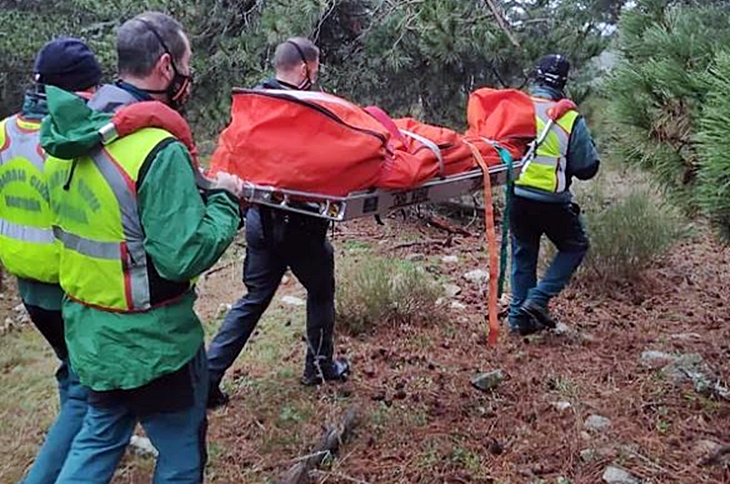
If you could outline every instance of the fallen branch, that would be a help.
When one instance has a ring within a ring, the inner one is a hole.
[[[407,242],[395,245],[392,250],[394,250],[406,248],[423,245],[436,245],[449,246],[452,238],[448,237],[444,240],[438,239],[430,239],[418,241]]]
[[[652,461],[652,460],[637,452],[629,449],[629,454],[643,461],[655,469],[660,471],[666,474],[670,474],[670,475],[674,472],[678,472],[678,468],[674,468],[671,470],[666,468]]]
[[[357,411],[355,407],[349,407],[346,411],[339,425],[332,427],[328,427],[320,440],[311,453],[306,456],[299,462],[290,468],[282,478],[278,480],[278,484],[307,484],[310,472],[318,467],[324,460],[328,456],[335,455],[338,451],[340,446],[348,439],[357,423]]]
[[[319,482],[323,482],[331,476],[335,477],[339,479],[358,484],[371,484],[366,481],[354,478],[340,473],[332,472],[327,472],[319,470],[316,470],[312,472],[316,473],[315,474],[323,476],[323,479]]]
[[[419,218],[423,220],[427,223],[437,228],[445,231],[451,234],[458,234],[470,237],[473,235],[470,232],[449,222],[441,217],[431,214],[418,214]]]
[[[228,268],[236,265],[239,261],[238,260],[234,260],[212,269],[211,269],[204,274],[203,273],[203,277],[205,277],[209,276],[218,272],[220,272]]]
[[[467,203],[450,201],[445,201],[434,204],[438,209],[457,213],[471,217],[476,215],[477,217],[484,218],[484,208],[482,205],[476,204],[471,205]]]

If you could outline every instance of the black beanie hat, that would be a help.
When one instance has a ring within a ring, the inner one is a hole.
[[[39,52],[35,60],[34,69],[35,81],[41,84],[52,85],[71,92],[83,91],[99,84],[101,79],[101,69],[91,49],[81,40],[69,37],[61,37],[48,42]]]

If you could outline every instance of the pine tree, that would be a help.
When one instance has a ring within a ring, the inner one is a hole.
[[[698,176],[697,202],[702,211],[719,230],[721,237],[726,241],[730,241],[730,73],[730,50],[718,52],[713,66],[706,76],[710,90],[699,126],[698,141],[698,151],[701,159]]]
[[[730,39],[728,1],[708,2],[657,0],[641,0],[635,8],[624,13],[619,24],[618,49],[621,55],[621,62],[606,83],[606,94],[611,101],[609,112],[613,129],[611,145],[613,153],[626,162],[649,170],[662,187],[668,190],[674,199],[691,211],[696,207],[694,192],[700,160],[698,153],[696,134],[710,88],[705,72],[714,64],[716,54]]]
[[[619,3],[602,0],[367,0],[199,0],[119,0],[111,3],[92,0],[0,0],[0,69],[0,116],[8,115],[19,107],[23,91],[30,83],[33,57],[42,44],[55,35],[74,35],[86,39],[102,61],[107,81],[115,79],[114,39],[118,25],[141,11],[156,9],[170,13],[183,24],[192,38],[197,85],[188,112],[200,138],[213,138],[227,121],[231,87],[253,85],[271,72],[271,61],[276,44],[289,36],[302,35],[316,40],[322,51],[323,70],[320,84],[326,89],[364,104],[379,104],[395,115],[414,115],[428,121],[462,128],[468,92],[481,85],[523,87],[537,59],[548,52],[567,53],[577,68],[601,51],[606,43],[601,24],[614,20]]]

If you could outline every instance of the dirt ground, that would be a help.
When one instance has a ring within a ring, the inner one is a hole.
[[[679,355],[700,354],[707,369],[727,385],[730,380],[730,252],[700,235],[684,242],[633,281],[600,287],[579,279],[553,305],[554,314],[569,327],[568,332],[522,339],[503,333],[496,348],[486,345],[486,288],[469,283],[462,275],[475,268],[486,268],[486,255],[481,237],[447,236],[444,232],[416,220],[391,217],[381,227],[369,219],[340,225],[334,239],[339,259],[361,253],[400,258],[418,252],[427,271],[463,289],[455,299],[466,307],[449,310],[439,323],[383,326],[357,337],[337,334],[337,352],[350,359],[354,372],[350,381],[307,390],[297,384],[303,362],[304,307],[283,304],[282,295],[305,298],[303,288],[291,277],[283,285],[256,334],[224,382],[233,399],[228,407],[209,413],[209,483],[272,483],[301,456],[307,456],[327,423],[336,423],[349,406],[357,406],[360,421],[351,440],[314,477],[313,483],[599,483],[608,465],[620,466],[643,482],[679,484],[730,482],[729,460],[706,461],[718,445],[730,445],[730,402],[717,395],[698,393],[690,383],[681,384],[641,359],[648,349]],[[236,246],[200,284],[198,308],[210,337],[226,308],[244,291],[240,279],[242,247]],[[149,482],[152,459],[126,456],[115,483]],[[491,393],[480,392],[469,384],[477,373],[501,369],[506,379]],[[17,476],[32,458],[33,445],[12,442],[13,463],[6,476]],[[611,419],[605,430],[586,430],[585,420],[595,414]],[[5,364],[0,384],[20,384],[7,377],[20,362]],[[9,333],[6,338],[29,338],[30,328]],[[36,447],[43,439],[39,429],[28,437]],[[444,255],[458,255],[458,264],[442,262]],[[15,418],[6,407],[3,418]],[[46,392],[53,392],[49,374]],[[0,309],[0,322],[9,307]]]

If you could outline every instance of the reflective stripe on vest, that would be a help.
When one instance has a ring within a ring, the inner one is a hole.
[[[534,188],[555,193],[560,193],[566,190],[567,186],[566,176],[567,156],[569,147],[570,135],[578,115],[577,111],[570,111],[555,122],[544,140],[536,149],[534,157],[527,168],[516,181],[516,185]],[[552,101],[533,99],[536,117],[536,132],[538,137],[549,122],[548,110],[556,103]]]
[[[73,234],[68,233],[58,226],[53,226],[53,234],[63,245],[67,249],[73,250],[85,256],[101,259],[114,260],[120,260],[122,255],[121,244],[112,242],[101,242],[83,238]]]
[[[15,240],[39,244],[54,244],[54,233],[49,229],[42,229],[16,224],[2,218],[0,218],[0,233],[1,235]]]
[[[9,160],[17,156],[21,156],[28,160],[37,168],[42,171],[44,167],[45,155],[39,145],[39,133],[40,125],[34,124],[33,130],[25,129],[19,127],[20,117],[16,115],[9,118],[5,123],[6,147],[2,152],[1,158],[5,161]]]
[[[109,311],[124,312],[137,312],[149,310],[155,305],[164,304],[167,300],[153,300],[147,254],[144,247],[145,236],[139,213],[136,187],[139,171],[150,153],[163,141],[172,138],[170,134],[160,129],[146,128],[73,161],[50,158],[48,163],[51,204],[56,215],[54,234],[61,243],[61,285],[69,297],[85,305]],[[181,282],[182,292],[190,286]],[[69,180],[67,190],[63,186]]]
[[[138,210],[135,181],[131,179],[121,166],[113,159],[105,149],[95,153],[92,157],[101,173],[113,191],[120,208],[125,241],[122,245],[122,260],[132,257],[126,265],[125,284],[129,291],[127,295],[127,301],[131,309],[138,310],[150,309],[149,280],[147,270],[147,259],[144,247],[144,235]]]
[[[45,155],[39,145],[39,124],[35,122],[25,122],[17,115],[7,119],[3,124],[5,138],[0,156],[0,259],[8,271],[19,277],[49,283],[58,283],[59,251],[51,230],[52,216],[49,205],[49,196],[44,171]],[[30,127],[20,128],[23,122]]]

